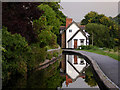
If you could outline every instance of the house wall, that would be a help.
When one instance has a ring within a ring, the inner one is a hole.
[[[67,42],[79,29],[74,22],[66,31],[66,48],[68,48],[68,42]],[[72,32],[69,32],[69,29],[72,29]]]
[[[77,46],[80,46],[81,45],[80,40],[80,39],[84,39],[84,45],[86,45],[86,37],[80,32],[78,32],[76,36],[70,41],[69,42],[70,44],[68,48],[74,48],[74,39],[77,39]]]
[[[72,43],[73,41],[72,40],[68,42],[68,48],[72,48]]]
[[[62,44],[61,42],[61,47],[64,48],[65,48],[65,32],[63,32],[61,38]]]
[[[81,72],[86,65],[87,62],[82,58],[79,58],[77,55],[77,60],[78,64],[74,64],[74,55],[72,55],[72,63],[76,69],[80,72]],[[82,66],[80,63],[83,59],[84,63]]]
[[[76,71],[68,62],[68,61],[80,72],[86,67],[86,63],[87,63],[84,59],[77,57],[78,64],[74,64],[74,55],[67,55],[66,58],[66,72],[72,79],[76,79],[77,76],[79,76],[79,73],[77,72]],[[84,62],[84,64],[82,66],[80,63],[82,59]]]

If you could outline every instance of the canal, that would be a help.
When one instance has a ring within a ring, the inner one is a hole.
[[[6,88],[40,88],[46,88],[59,89],[57,90],[68,88],[98,88],[99,90],[99,87],[97,83],[95,78],[96,78],[94,74],[91,66],[82,56],[67,52],[63,52],[61,57],[53,64],[52,64],[48,67],[44,69],[40,70],[36,70],[27,74],[26,76],[21,76],[17,75],[11,78],[9,81],[3,82],[3,89]]]

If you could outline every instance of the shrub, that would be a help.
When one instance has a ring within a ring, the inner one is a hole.
[[[30,60],[33,62],[34,62],[35,65],[32,67],[35,67],[39,65],[40,63],[45,61],[47,52],[46,49],[47,48],[41,48],[40,49],[39,44],[32,44],[31,47],[32,51]]]
[[[107,50],[107,48],[105,47],[103,47],[103,50]]]
[[[51,60],[52,58],[52,53],[50,52],[48,52],[46,58],[47,59]]]
[[[114,47],[113,49],[115,53],[116,52],[118,51],[118,47]]]
[[[111,50],[113,49],[109,49],[109,52],[113,51]]]
[[[92,50],[97,50],[98,48],[98,47],[90,45],[84,46],[86,45],[82,45],[78,47],[81,47],[81,49],[87,50],[94,49]]]
[[[58,57],[59,53],[57,52],[53,52],[53,56],[56,57]]]
[[[88,46],[82,45],[78,47],[81,47],[81,49],[85,49],[88,50],[93,48],[93,46],[89,45]]]
[[[3,70],[2,74],[3,74],[2,78],[4,79],[7,78],[5,79],[10,78],[8,77],[12,74],[13,75],[17,73],[23,75],[26,73],[27,69],[27,59],[28,61],[26,53],[29,53],[31,50],[31,48],[29,47],[27,42],[24,37],[23,37],[19,34],[14,34],[12,35],[9,31],[8,33],[7,28],[3,27],[2,32],[2,46],[5,50],[6,51],[2,51],[2,72]]]
[[[93,46],[92,49],[94,50],[98,50],[98,47],[97,46]]]

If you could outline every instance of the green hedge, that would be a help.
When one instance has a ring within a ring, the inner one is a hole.
[[[98,48],[98,47],[90,45],[84,46],[86,45],[81,45],[80,47],[79,45],[79,50],[81,46],[81,49],[87,50],[94,49],[92,50],[97,50]]]

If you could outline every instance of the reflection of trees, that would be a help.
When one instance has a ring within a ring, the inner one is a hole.
[[[91,68],[92,67],[88,67],[85,72],[86,77],[85,78],[85,82],[92,87],[97,85],[97,84],[94,77],[93,78],[93,74]]]

